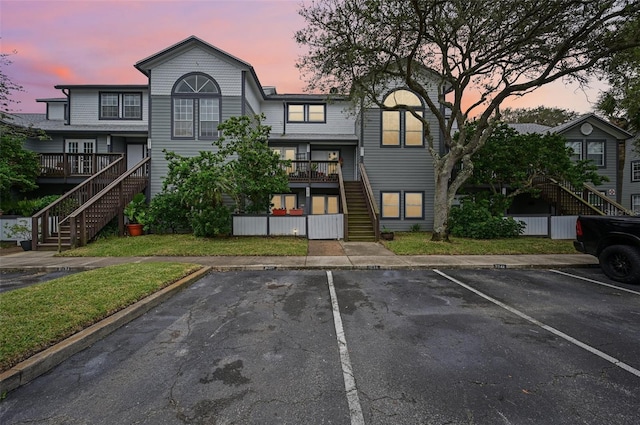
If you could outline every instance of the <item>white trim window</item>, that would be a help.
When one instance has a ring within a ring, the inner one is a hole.
[[[631,164],[631,180],[632,182],[636,182],[640,181],[640,161],[632,161]]]
[[[99,111],[99,119],[104,120],[142,120],[142,93],[138,92],[128,92],[124,93],[114,92],[100,92]]]
[[[402,145],[406,147],[419,147],[424,145],[423,122],[410,111],[402,109],[400,110],[382,110],[382,135],[381,146],[398,147]],[[391,93],[384,99],[384,106],[391,108],[399,106],[405,106],[412,109],[419,117],[423,117],[423,111],[424,107],[419,97],[414,93],[408,90],[402,89]]]
[[[211,140],[218,137],[218,127],[221,117],[221,97],[220,90],[215,80],[202,73],[192,73],[184,76],[176,82],[172,91],[172,136],[176,139],[193,139],[197,138],[205,140]]]
[[[565,146],[570,149],[571,149],[572,153],[570,153],[570,156],[571,160],[576,161],[582,160],[582,150],[583,142],[578,140],[570,140],[565,143]]]
[[[633,194],[635,195],[631,195],[631,210],[637,214],[638,215],[640,215],[640,194]]]
[[[587,141],[587,159],[593,162],[596,166],[603,167],[605,164],[605,141]]]

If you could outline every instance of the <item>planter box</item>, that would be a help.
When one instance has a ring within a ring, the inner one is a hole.
[[[302,216],[303,214],[303,209],[299,209],[295,208],[297,209],[290,209],[289,211],[289,215],[294,216]]]
[[[286,214],[286,209],[273,209],[272,212],[273,215],[276,216],[285,216]]]

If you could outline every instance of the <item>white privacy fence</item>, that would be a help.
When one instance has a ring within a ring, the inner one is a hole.
[[[575,227],[577,216],[552,216],[544,215],[542,216],[509,216],[516,220],[524,222],[526,225],[523,236],[544,236],[553,239],[576,239]]]
[[[306,237],[309,239],[344,239],[344,218],[343,214],[330,214],[326,215],[290,216],[274,216],[258,215],[254,216],[246,215],[233,215],[233,236],[261,236],[274,235],[282,236],[284,235]]]

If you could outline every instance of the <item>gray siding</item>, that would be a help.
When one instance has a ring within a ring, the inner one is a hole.
[[[242,70],[225,60],[223,56],[212,54],[198,47],[195,47],[190,50],[170,59],[159,65],[152,70],[151,87],[151,92],[152,96],[164,95],[169,95],[174,85],[179,78],[186,74],[193,72],[202,72],[214,78],[218,84],[223,95],[242,96]]]
[[[364,112],[363,146],[365,151],[363,159],[367,174],[371,183],[375,199],[381,210],[381,192],[400,192],[400,219],[382,219],[381,224],[392,230],[409,230],[412,225],[419,224],[422,230],[431,230],[433,226],[433,215],[434,183],[433,160],[426,147],[381,147],[381,113],[379,109],[369,109]],[[424,192],[423,210],[424,220],[410,219],[404,219],[404,192]],[[432,122],[432,128],[437,128],[437,123]],[[439,140],[438,135],[435,140]]]
[[[151,144],[151,173],[150,192],[152,196],[160,192],[162,188],[162,183],[167,171],[167,162],[164,156],[163,149],[174,152],[183,156],[195,156],[201,151],[213,150],[212,140],[172,140],[171,135],[171,96],[152,96],[153,109],[152,116],[152,125],[150,130]],[[241,114],[241,110],[242,98],[233,96],[235,97],[223,97],[221,101],[221,112],[223,121],[232,116],[237,116]]]
[[[622,180],[622,186],[621,203],[625,208],[631,209],[631,199],[632,195],[640,195],[640,181],[632,182],[631,167],[633,161],[640,161],[640,154],[634,152],[632,139],[631,139],[626,142],[625,151],[625,159]]]
[[[608,177],[609,181],[597,186],[598,190],[605,193],[609,197],[616,201],[618,200],[616,195],[610,195],[610,189],[616,194],[617,182],[618,141],[609,134],[594,126],[593,131],[589,136],[585,136],[579,132],[579,127],[575,127],[565,132],[561,133],[567,140],[581,140],[583,143],[583,158],[586,158],[586,142],[590,141],[605,140],[605,166],[598,169],[598,174]]]
[[[78,125],[101,125],[103,126],[111,124],[117,125],[128,124],[146,124],[148,115],[148,90],[124,90],[116,89],[103,91],[111,91],[119,93],[133,92],[136,93],[142,93],[142,120],[99,120],[99,92],[103,90],[91,89],[72,89],[70,97],[70,117],[71,124]]]

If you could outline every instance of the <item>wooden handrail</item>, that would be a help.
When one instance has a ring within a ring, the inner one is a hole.
[[[38,244],[43,242],[52,235],[52,232],[59,230],[59,225],[77,208],[87,201],[94,195],[100,191],[124,172],[126,165],[125,160],[123,155],[119,155],[119,157],[99,172],[95,174],[32,216],[32,232],[33,249],[38,250]]]
[[[121,153],[39,153],[41,173],[40,177],[55,177],[59,178],[91,176],[101,171],[119,158],[125,155]]]
[[[150,157],[147,157],[112,182],[79,208],[69,215],[71,247],[86,245],[90,239],[94,237],[100,229],[117,215],[122,213],[126,203],[130,202],[134,195],[145,189],[148,183]]]
[[[347,205],[346,194],[345,190],[343,177],[340,165],[337,168],[338,173],[338,177],[339,189],[342,207],[343,217],[343,224],[344,240],[348,241],[349,228],[348,223],[348,217],[349,215]]]
[[[374,198],[373,192],[370,183],[364,164],[360,162],[359,166],[360,178],[364,189],[365,197],[367,200],[367,204],[370,216],[372,220],[374,229],[375,236],[375,240],[378,241],[380,236],[380,230],[379,226],[380,220],[380,213]]]
[[[634,215],[633,212],[627,209],[615,201],[605,196],[593,186],[585,182],[580,189],[576,187],[568,181],[562,181],[560,182],[550,178],[548,180],[562,188],[573,195],[584,203],[588,204],[590,208],[596,211],[598,215],[620,216],[623,215]],[[590,195],[600,201],[598,202],[592,202]]]

